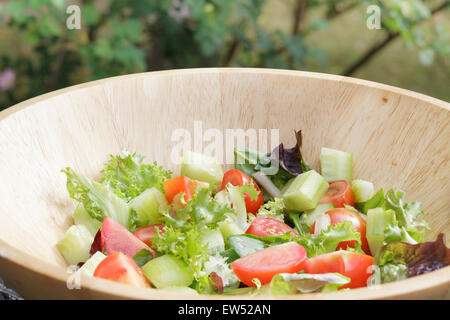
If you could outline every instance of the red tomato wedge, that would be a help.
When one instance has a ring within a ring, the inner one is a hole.
[[[289,226],[276,218],[270,217],[259,216],[254,219],[249,227],[246,232],[248,234],[252,234],[252,235],[264,237],[265,236],[277,236],[285,234],[287,232],[291,232],[291,235],[299,236],[297,232]]]
[[[328,203],[333,203],[336,208],[344,207],[345,204],[350,206],[354,206],[354,197],[353,192],[349,183],[345,180],[339,180],[330,183],[329,188],[325,194],[322,198],[319,203],[321,204]]]
[[[176,195],[181,192],[185,193],[184,197],[185,201],[192,199],[194,194],[197,187],[209,187],[209,183],[193,180],[185,176],[180,176],[178,177],[169,179],[164,182],[163,185],[166,197],[169,203],[171,203]]]
[[[230,265],[233,271],[242,283],[251,287],[257,285],[251,281],[255,278],[259,279],[262,285],[269,283],[274,276],[279,273],[296,273],[304,269],[307,258],[305,249],[300,245],[294,242],[289,242],[283,244],[272,246],[240,258],[231,263]]]
[[[226,189],[225,188],[229,182],[234,186],[241,186],[247,184],[253,183],[253,185],[258,192],[260,189],[256,183],[246,174],[237,169],[231,169],[225,173],[223,178],[222,183],[220,190]],[[245,199],[246,208],[247,212],[255,214],[259,211],[258,210],[264,203],[262,192],[259,192],[257,199],[251,200],[249,193],[243,193],[246,195],[244,201]]]
[[[134,261],[128,256],[120,252],[116,252],[116,253],[109,255],[103,260],[100,263],[97,267],[94,272],[94,276],[97,277],[122,283],[139,287],[151,287],[150,283],[145,276],[142,271]]]
[[[335,208],[324,213],[330,217],[330,221],[333,226],[339,223],[346,221],[350,221],[353,225],[354,229],[361,234],[361,248],[365,253],[370,255],[370,251],[368,243],[366,236],[366,223],[362,217],[357,213],[351,210],[343,208]],[[341,241],[336,249],[337,250],[341,249],[345,249],[348,247],[354,248],[357,241]],[[313,234],[315,230],[315,222],[311,229],[311,233]]]
[[[341,250],[334,252],[321,255],[308,259],[306,263],[306,272],[311,274],[330,273],[337,272],[351,279],[350,283],[349,283],[339,289],[348,288],[357,288],[366,286],[367,281],[371,274],[368,269],[373,263],[373,258],[374,257],[358,253]]]
[[[151,240],[156,234],[156,230],[158,230],[160,234],[164,231],[163,230],[164,225],[160,224],[154,224],[156,225],[151,225],[138,228],[134,233],[135,236],[143,242],[150,247],[152,246]]]
[[[148,249],[152,254],[155,258],[155,253],[150,247],[140,240],[124,227],[110,217],[106,217],[103,222],[101,230],[101,234],[103,245],[103,247],[106,251],[108,255],[118,252],[121,252],[131,257],[132,257],[138,252],[143,249]]]

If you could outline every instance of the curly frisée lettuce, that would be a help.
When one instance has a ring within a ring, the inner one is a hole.
[[[105,175],[101,178],[100,182],[111,190],[120,197],[128,201],[138,196],[145,190],[149,188],[156,188],[161,191],[163,191],[163,182],[167,179],[171,177],[171,171],[164,170],[161,166],[157,166],[156,161],[153,165],[143,163],[144,156],[124,150],[121,155],[114,156],[110,155],[109,161],[105,164],[105,168],[101,172]]]
[[[71,198],[80,202],[91,217],[101,221],[107,216],[111,217],[125,227],[130,228],[133,224],[132,211],[128,204],[115,193],[103,185],[80,174],[76,173],[69,167],[61,171],[66,174],[67,180],[66,186]]]
[[[174,217],[165,212],[163,218],[165,226],[161,234],[157,234],[152,240],[152,244],[160,254],[171,254],[185,262],[191,268],[195,281],[191,286],[200,293],[214,293],[213,285],[209,276],[205,268],[205,263],[209,262],[211,257],[208,253],[208,245],[204,241],[205,234],[217,228],[219,223],[226,218],[226,214],[234,211],[228,207],[220,204],[212,197],[212,188],[198,188],[193,198],[188,200],[185,208],[177,211]]]

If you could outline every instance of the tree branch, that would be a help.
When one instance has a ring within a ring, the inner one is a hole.
[[[371,48],[358,60],[344,71],[342,75],[346,76],[350,76],[353,74],[361,67],[371,60],[374,56],[395,39],[400,35],[396,32],[394,33],[389,33],[387,37],[381,42],[376,44]],[[435,8],[430,12],[432,16],[438,12],[450,6],[448,0],[445,0],[442,4]],[[423,21],[419,21],[418,23]]]
[[[296,5],[294,12],[294,21],[292,29],[292,34],[295,35],[299,34],[301,26],[301,24],[303,21],[304,14],[306,10],[308,2],[308,0],[297,0]]]
[[[233,58],[238,48],[240,43],[238,39],[235,37],[234,37],[226,54],[225,55],[222,65],[222,66],[226,67],[229,66],[229,65]]]

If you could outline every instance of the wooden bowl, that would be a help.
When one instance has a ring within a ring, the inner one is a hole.
[[[194,120],[201,120],[204,128],[280,129],[280,140],[288,145],[294,143],[293,129],[302,129],[304,136],[303,154],[307,161],[317,169],[320,147],[325,146],[353,152],[355,157],[354,176],[374,182],[376,187],[404,189],[408,200],[422,201],[426,214],[425,218],[431,227],[426,238],[433,239],[442,231],[449,237],[450,227],[449,151],[450,129],[449,103],[409,91],[362,80],[315,73],[261,69],[232,69],[190,69],[136,74],[106,79],[75,86],[30,99],[0,113],[0,274],[6,282],[26,298],[113,298],[166,299],[197,298],[176,293],[137,288],[91,277],[81,277],[81,289],[68,289],[66,282],[71,275],[56,247],[57,242],[72,223],[71,215],[75,207],[65,188],[65,176],[59,171],[68,165],[88,176],[98,179],[98,172],[109,154],[114,154],[125,148],[144,154],[149,162],[155,160],[178,173],[177,168],[169,159],[172,145],[171,134],[177,128],[193,129]],[[394,283],[336,293],[296,295],[286,299],[411,299],[449,298],[450,270],[450,266],[437,271]],[[203,298],[232,299],[218,296],[197,296]]]

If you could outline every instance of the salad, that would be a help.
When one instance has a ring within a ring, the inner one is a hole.
[[[281,295],[346,290],[385,283],[412,277],[444,267],[450,263],[450,250],[446,247],[443,233],[433,242],[424,242],[424,234],[428,226],[421,218],[423,211],[420,202],[406,202],[403,191],[376,189],[371,182],[352,178],[353,154],[323,147],[320,154],[320,170],[313,170],[301,155],[302,136],[299,130],[295,134],[297,142],[293,148],[286,148],[281,144],[269,153],[246,149],[234,149],[235,161],[234,168],[225,172],[216,159],[194,152],[185,152],[179,177],[155,163],[145,165],[143,156],[125,151],[109,158],[104,167],[101,179],[95,181],[69,168],[63,170],[67,178],[67,193],[79,203],[73,215],[74,223],[56,245],[67,263],[79,267],[77,272],[130,285],[197,294],[220,294]]]

